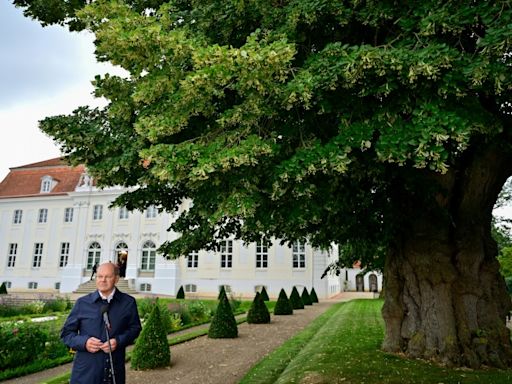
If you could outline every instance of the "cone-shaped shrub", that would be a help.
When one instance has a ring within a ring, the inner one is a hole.
[[[227,294],[226,294],[224,285],[222,285],[219,292],[217,299],[218,300],[220,300],[223,294],[227,296]]]
[[[304,304],[295,286],[294,286],[291,293],[290,297],[290,301],[293,309],[304,309]]]
[[[247,323],[258,324],[270,323],[270,314],[261,294],[257,291],[256,295],[248,312],[247,319]]]
[[[306,287],[304,287],[301,297],[302,300],[304,305],[311,305],[313,304],[310,296],[308,292]]]
[[[134,370],[143,370],[169,366],[171,357],[169,345],[167,339],[167,334],[162,318],[158,301],[156,301],[147,320],[145,322],[142,330],[136,341],[134,349],[131,358],[131,365]]]
[[[4,281],[0,286],[0,294],[7,294],[7,292],[8,294],[7,289]]]
[[[231,307],[225,291],[222,287],[220,294],[219,302],[214,316],[211,322],[208,334],[208,338],[234,338],[238,337],[238,331],[236,321],[232,311]]]
[[[281,289],[278,299],[274,308],[274,315],[289,315],[293,314],[293,309],[284,289]]]
[[[313,287],[311,291],[310,296],[312,303],[318,303],[319,301],[315,290],[314,287]]]
[[[262,300],[265,301],[269,301],[269,297],[267,292],[265,286],[263,286],[260,294],[262,296]]]
[[[177,299],[185,299],[185,293],[183,287],[184,286],[180,286],[180,287],[177,293],[176,298]]]

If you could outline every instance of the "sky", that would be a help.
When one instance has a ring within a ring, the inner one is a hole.
[[[22,11],[12,5],[10,0],[0,0],[0,182],[8,174],[9,168],[49,159],[59,156],[60,152],[54,141],[39,130],[37,122],[49,116],[69,114],[78,107],[84,105],[98,106],[105,102],[92,97],[93,88],[91,82],[97,74],[120,72],[108,64],[96,62],[94,54],[93,35],[87,32],[71,33],[66,28],[57,26],[41,27],[39,23],[23,16]],[[512,208],[508,206],[494,212],[512,218]]]
[[[80,105],[102,106],[102,101],[92,97],[93,86],[91,82],[96,74],[103,74],[113,69],[106,64],[96,62],[94,54],[93,35],[86,32],[72,33],[63,27],[53,26],[42,28],[39,23],[23,16],[22,11],[12,5],[10,0],[0,0],[0,181],[9,173],[9,168],[45,160],[59,156],[60,152],[53,140],[39,130],[37,122],[48,116],[69,114]]]

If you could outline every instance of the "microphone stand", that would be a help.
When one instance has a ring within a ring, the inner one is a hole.
[[[109,327],[109,325],[108,318],[104,318],[107,316],[107,312],[105,306],[102,310],[104,321],[106,335],[109,348],[109,352],[110,368],[112,376],[113,384],[116,384],[115,374],[112,356],[112,348],[110,340]]]

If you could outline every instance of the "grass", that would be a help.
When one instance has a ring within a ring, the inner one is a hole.
[[[397,383],[453,384],[457,383],[480,384],[491,384],[512,383],[512,369],[504,371],[494,369],[480,370],[458,369],[449,369],[419,360],[410,360],[384,353],[379,349],[384,335],[383,321],[380,314],[382,300],[355,300],[350,302],[337,304],[314,321],[305,329],[262,360],[250,370],[242,380],[241,384],[340,383],[357,383],[374,384]]]

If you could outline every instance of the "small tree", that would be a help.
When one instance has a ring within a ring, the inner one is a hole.
[[[310,294],[311,299],[312,303],[318,303],[319,301],[315,290],[314,287],[313,287]]]
[[[224,288],[223,286],[218,296],[220,296],[218,305],[214,316],[211,322],[208,334],[208,338],[234,338],[238,337],[238,333],[237,324]]]
[[[268,301],[270,300],[267,292],[265,286],[263,286],[260,294],[261,294],[263,302],[264,301]]]
[[[0,286],[0,294],[6,294],[8,293],[7,290],[5,282],[3,282]]]
[[[169,366],[171,357],[169,346],[167,339],[167,333],[163,323],[159,305],[157,300],[154,305],[149,317],[145,323],[139,337],[137,338],[131,359],[131,365],[133,369],[138,370],[152,369],[156,368]]]
[[[270,323],[270,314],[261,294],[257,292],[255,297],[249,310],[247,318],[247,322],[253,324],[261,324]]]
[[[294,286],[291,293],[290,297],[290,301],[293,309],[304,309],[304,304],[295,286]]]
[[[183,287],[184,286],[180,286],[180,287],[177,293],[176,298],[179,299],[185,299],[185,293]]]
[[[309,294],[306,287],[304,287],[301,297],[304,305],[312,305],[313,303]]]
[[[278,299],[274,308],[274,315],[292,315],[293,313],[293,308],[288,298],[284,289],[281,289]]]

